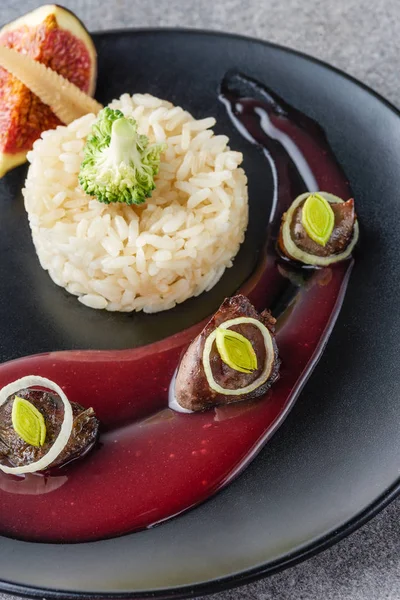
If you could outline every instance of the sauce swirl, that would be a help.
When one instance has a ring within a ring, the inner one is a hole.
[[[245,468],[282,422],[312,371],[326,344],[339,312],[353,264],[351,260],[320,270],[292,267],[277,257],[275,246],[282,214],[297,195],[305,191],[325,190],[341,197],[350,197],[349,185],[329,146],[323,131],[317,123],[290,106],[268,89],[242,75],[229,73],[222,82],[220,99],[228,111],[233,123],[247,140],[258,145],[273,173],[274,194],[266,244],[257,268],[240,290],[261,311],[268,306],[278,319],[276,339],[282,363],[280,380],[261,399],[221,407],[202,413],[184,415],[168,408],[169,387],[182,352],[203,327],[204,322],[154,344],[130,350],[53,352],[19,359],[0,365],[0,387],[27,374],[41,375],[59,383],[71,401],[92,406],[103,426],[99,446],[86,458],[46,477],[39,475],[17,478],[0,473],[0,534],[33,541],[50,542],[78,542],[112,537],[155,525],[198,504],[226,485]]]

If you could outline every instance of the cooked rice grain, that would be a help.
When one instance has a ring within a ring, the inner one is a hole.
[[[27,156],[30,164],[24,191],[24,196],[34,243],[42,267],[48,271],[54,282],[78,297],[83,304],[92,308],[126,312],[142,310],[149,312],[162,311],[212,288],[232,262],[244,237],[248,219],[247,184],[245,173],[239,166],[242,161],[242,154],[229,149],[227,136],[213,134],[214,118],[196,120],[186,111],[167,102],[146,94],[124,95],[109,104],[137,120],[140,133],[148,135],[151,142],[167,141],[168,147],[162,158],[153,196],[143,206],[105,205],[86,195],[78,185],[78,174],[83,154],[83,144],[95,119],[94,115],[87,115],[65,127],[60,125],[56,130],[44,132]]]

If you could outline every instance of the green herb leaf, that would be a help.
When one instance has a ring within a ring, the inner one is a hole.
[[[222,361],[234,370],[244,373],[251,373],[257,369],[257,358],[251,342],[241,334],[232,330],[218,328],[216,331],[216,345]]]
[[[43,446],[46,436],[46,427],[44,417],[32,403],[25,399],[15,396],[12,409],[12,424],[15,431],[27,444],[37,447]]]
[[[304,203],[302,211],[302,224],[308,235],[313,241],[322,246],[325,246],[331,236],[334,226],[334,213],[329,203],[322,195],[316,193],[310,195]]]

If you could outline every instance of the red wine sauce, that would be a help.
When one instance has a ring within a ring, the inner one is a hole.
[[[267,243],[258,267],[240,291],[248,295],[259,310],[271,306],[278,317],[277,341],[282,362],[280,379],[263,398],[252,402],[239,403],[198,414],[179,414],[168,408],[168,389],[182,352],[202,328],[203,323],[156,343],[132,350],[112,351],[75,351],[55,352],[14,360],[0,366],[0,387],[27,374],[46,376],[62,386],[70,400],[94,409],[102,423],[100,443],[88,456],[50,475],[11,476],[0,473],[0,534],[41,542],[78,542],[111,537],[152,526],[200,503],[232,480],[252,459],[284,419],[323,350],[339,312],[352,266],[352,260],[321,270],[295,268],[277,257],[275,245],[281,215],[300,192],[319,189],[347,198],[350,194],[348,184],[329,147],[323,132],[317,124],[256,83],[238,75],[229,75],[222,84],[221,97],[235,125],[246,138],[260,147],[271,167],[275,180],[274,198]],[[233,90],[237,82],[246,86],[246,95]]]

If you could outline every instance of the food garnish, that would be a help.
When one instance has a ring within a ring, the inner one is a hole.
[[[287,212],[283,214],[278,243],[279,250],[290,259],[309,265],[326,266],[343,260],[349,257],[358,241],[359,229],[354,206],[354,198],[344,201],[340,198],[326,192],[319,192],[313,194],[305,193],[296,198]]]
[[[39,472],[54,467],[59,467],[84,455],[95,443],[98,433],[99,423],[92,408],[86,409],[75,403],[70,402],[60,386],[48,379],[40,376],[29,375],[10,383],[0,390],[0,461],[0,470],[6,473],[16,475]]]
[[[249,373],[257,369],[257,358],[250,341],[242,335],[235,331],[227,329],[221,326],[216,331],[215,341],[219,353],[223,362],[233,369],[240,372]],[[248,322],[245,318],[241,322]]]
[[[45,104],[49,106],[51,110],[63,123],[68,124],[74,120],[86,114],[91,113],[97,114],[103,106],[86,94],[73,84],[50,68],[12,49],[0,45],[0,66],[6,69],[34,93]]]
[[[217,335],[217,330],[209,334],[205,342],[202,360],[204,371],[209,385],[211,389],[221,394],[236,396],[241,396],[249,394],[264,384],[270,375],[274,360],[274,351],[271,333],[263,323],[257,319],[251,318],[239,317],[239,318],[227,320],[219,326],[219,329],[227,329],[234,326],[249,324],[259,329],[263,337],[265,346],[266,356],[262,372],[256,380],[243,387],[234,387],[233,389],[220,385],[215,379],[212,368],[210,358],[212,347]],[[245,373],[253,373],[257,368],[256,369],[242,370],[235,368],[233,369]],[[250,341],[246,341],[251,345]]]
[[[34,405],[26,399],[15,396],[12,409],[12,424],[16,433],[29,445],[37,447],[43,446],[46,436],[46,427],[44,417]]]
[[[306,232],[311,239],[320,245],[325,246],[331,236],[334,227],[335,215],[329,203],[324,197],[316,193],[309,195],[302,208],[302,224]]]
[[[280,362],[274,337],[274,328],[275,320],[267,310],[259,315],[246,297],[238,295],[224,301],[220,308],[192,343],[182,358],[176,374],[174,397],[179,407],[193,411],[203,410],[213,406],[254,398],[266,392],[278,377],[279,366]]]
[[[69,123],[76,115],[97,109],[94,101],[86,100],[86,95],[93,95],[96,81],[97,63],[96,51],[90,35],[82,23],[72,12],[58,5],[45,5],[4,26],[0,32],[0,44],[1,50],[0,67],[0,110],[2,117],[0,125],[0,176],[25,161],[26,154],[43,131],[54,128],[62,122]],[[63,78],[52,77],[46,66],[59,74]],[[81,95],[76,92],[78,88],[82,91]],[[67,80],[74,86],[68,87]]]
[[[156,144],[150,145],[148,137],[137,132],[137,122],[131,118],[126,118],[120,110],[106,107],[99,114],[84,148],[84,159],[81,166],[79,177],[80,186],[90,195],[95,196],[100,202],[107,203],[143,204],[155,188],[154,178],[158,171],[160,162],[160,155],[166,148],[166,144]]]

